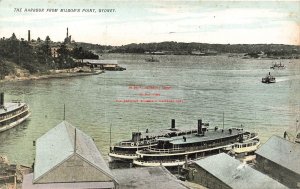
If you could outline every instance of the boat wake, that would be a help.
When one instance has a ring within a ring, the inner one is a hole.
[[[291,80],[295,80],[300,79],[300,75],[295,75],[297,76],[282,77],[278,77],[276,78],[276,82],[282,82]]]

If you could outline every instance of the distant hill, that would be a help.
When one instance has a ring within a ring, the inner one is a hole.
[[[188,43],[169,41],[171,42],[149,43],[144,43],[136,44],[134,43],[126,45],[118,46],[107,46],[85,43],[77,43],[81,46],[89,50],[100,53],[106,52],[115,53],[137,53],[141,54],[145,53],[160,54],[182,54],[201,55],[205,55],[221,53],[243,53],[248,54],[255,57],[255,55],[263,53],[268,56],[285,56],[294,55],[299,57],[300,51],[300,46],[277,44],[222,44],[195,43]]]

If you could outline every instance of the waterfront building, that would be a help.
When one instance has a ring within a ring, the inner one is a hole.
[[[113,174],[117,179],[119,183],[119,188],[122,189],[134,189],[132,188],[141,189],[185,189],[189,188],[184,185],[185,183],[179,180],[166,169],[167,168],[161,167],[139,167],[139,168],[117,169],[113,169],[111,170]]]
[[[273,136],[256,151],[256,167],[258,170],[267,174],[290,188],[300,188],[300,143],[294,143],[278,136]]]
[[[87,188],[91,189],[108,188],[118,188],[118,184],[96,146],[92,138],[87,135],[67,122],[63,121],[55,127],[36,140],[36,151],[34,169],[34,173],[32,174],[25,175],[23,182],[22,189],[28,189],[65,188]]]
[[[208,188],[219,189],[252,189],[256,188],[271,189],[287,189],[287,187],[268,176],[252,168],[248,165],[243,163],[224,153],[214,155],[200,160],[194,161],[190,169],[188,178],[193,182],[200,184]]]
[[[101,60],[87,59],[83,59],[82,62],[83,65],[85,65],[89,66],[93,68],[97,68],[101,70],[114,71],[122,71],[127,69],[118,65],[118,61],[116,60]]]

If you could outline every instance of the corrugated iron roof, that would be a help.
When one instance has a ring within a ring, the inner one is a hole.
[[[275,180],[266,175],[265,175],[245,164],[244,164],[224,153],[220,153],[222,154],[215,155],[205,158],[201,160],[195,161],[195,164],[201,167],[230,187],[234,189],[250,189],[257,188],[272,189],[276,188],[277,189],[281,189],[288,188],[283,185]]]
[[[78,129],[76,129],[76,151],[74,142],[75,136],[75,127],[69,123],[64,121],[58,125],[39,138],[36,142],[36,156],[34,170],[34,182],[43,175],[76,153],[86,160],[95,167],[102,172],[113,179],[113,176],[110,171],[107,165],[93,141],[93,139]]]
[[[264,157],[269,160],[290,170],[298,174],[300,174],[300,145],[296,143],[291,142],[282,138],[278,136],[273,136],[255,152],[257,154]]]
[[[163,167],[138,167],[140,168],[120,169],[112,169],[112,172],[118,180],[119,182],[119,188],[126,189],[131,189],[135,188],[140,189],[174,189],[188,189],[180,181],[167,170]]]

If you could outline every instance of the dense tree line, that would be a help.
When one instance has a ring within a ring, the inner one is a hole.
[[[287,45],[279,44],[232,44],[234,45],[228,44],[218,44],[196,43],[188,43],[176,42],[170,41],[172,42],[150,43],[130,44],[117,47],[111,49],[110,52],[121,53],[136,53],[155,52],[162,51],[166,52],[170,52],[170,54],[177,54],[181,52],[184,54],[191,54],[196,51],[203,52],[215,51],[219,53],[258,53],[263,52],[269,55],[279,55],[296,54],[300,54],[300,46]]]

